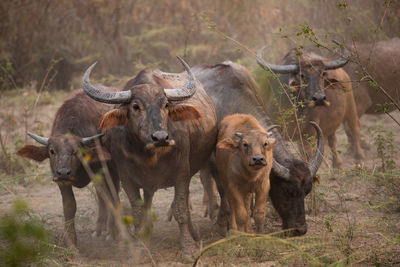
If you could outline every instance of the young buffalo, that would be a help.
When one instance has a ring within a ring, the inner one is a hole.
[[[216,151],[216,160],[219,176],[220,184],[224,189],[224,195],[221,202],[221,209],[218,219],[218,225],[220,225],[222,233],[225,234],[226,226],[226,218],[223,218],[223,214],[230,214],[229,223],[229,228],[236,230],[248,232],[252,232],[249,210],[252,193],[255,193],[255,198],[254,217],[257,233],[263,233],[264,229],[265,209],[266,201],[270,187],[270,183],[269,176],[271,171],[273,159],[273,147],[276,141],[272,138],[270,138],[268,133],[253,116],[244,114],[233,114],[224,118],[221,122]]]
[[[78,155],[83,147],[87,152],[87,157],[90,161],[89,165],[94,173],[98,172],[102,166],[100,160],[100,147],[94,147],[94,139],[98,137],[98,126],[102,115],[111,109],[111,105],[98,103],[90,98],[82,91],[75,91],[71,97],[67,99],[57,112],[53,124],[51,135],[49,138],[41,137],[31,133],[27,134],[43,146],[26,145],[17,151],[17,155],[32,159],[40,162],[48,158],[50,159],[50,165],[53,176],[53,181],[57,183],[61,192],[64,213],[65,225],[65,242],[69,245],[75,246],[77,242],[74,220],[76,211],[76,203],[72,187],[73,186],[80,188],[84,187],[90,182],[90,178],[79,158]],[[119,189],[119,178],[110,160],[107,164],[113,180],[113,184],[108,185],[101,183],[101,188],[105,194],[99,194],[98,200],[99,210],[96,231],[97,236],[106,231],[108,221],[111,234],[116,235],[113,218],[107,211],[104,197],[112,201],[115,205],[119,201],[117,193]],[[109,158],[108,154],[101,153],[107,158]]]

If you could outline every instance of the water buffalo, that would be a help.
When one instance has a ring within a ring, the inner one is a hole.
[[[264,233],[264,226],[266,202],[270,187],[270,182],[269,178],[272,166],[273,158],[273,147],[276,140],[270,137],[266,129],[263,128],[253,116],[246,114],[235,114],[225,117],[220,124],[215,156],[218,173],[216,180],[223,188],[224,194],[221,200],[221,210],[218,217],[217,223],[224,236],[226,230],[231,229],[248,232],[252,232],[249,203],[253,193],[255,195],[254,218],[257,233]],[[222,214],[229,214],[229,218],[223,217]]]
[[[309,51],[305,51],[301,53],[296,49],[292,49],[283,59],[281,65],[276,65],[267,63],[261,58],[261,54],[264,47],[257,52],[257,61],[260,66],[266,70],[271,71],[277,74],[281,74],[279,78],[282,85],[275,87],[278,105],[277,112],[273,112],[275,118],[284,124],[285,138],[290,139],[294,138],[301,141],[302,147],[308,156],[312,150],[311,143],[306,140],[315,135],[315,130],[306,122],[311,121],[318,123],[328,141],[331,149],[333,168],[341,168],[342,162],[336,150],[336,137],[335,133],[342,123],[346,123],[349,127],[349,131],[354,141],[354,155],[356,164],[362,164],[364,155],[360,145],[360,126],[353,95],[350,78],[342,68],[348,61],[348,51],[343,48],[342,51],[343,56],[335,60],[330,60],[315,53]],[[282,114],[286,114],[286,118],[278,118]]]
[[[277,141],[273,148],[274,158],[274,163],[270,178],[271,187],[270,190],[270,195],[272,202],[282,219],[284,229],[294,228],[292,233],[298,235],[305,234],[307,230],[307,225],[305,219],[304,198],[311,191],[313,179],[322,161],[323,157],[324,142],[320,129],[316,126],[319,130],[317,131],[318,137],[317,150],[310,164],[304,162],[295,158],[286,146],[280,134],[276,129],[271,130],[273,138]],[[265,129],[273,124],[266,111],[259,96],[257,85],[246,68],[238,64],[227,61],[221,64],[211,65],[201,65],[193,67],[192,70],[208,94],[213,100],[219,122],[226,116],[236,113],[245,113],[253,115]],[[206,173],[201,170],[201,177],[206,181],[211,181],[209,175],[215,167],[211,160],[208,165],[208,169]],[[159,72],[164,75],[168,75],[179,79],[184,74],[171,74]],[[221,194],[222,188],[218,188]],[[215,199],[210,196],[209,200]],[[213,204],[209,206],[217,206]]]
[[[369,75],[398,103],[400,99],[400,38],[397,37],[392,39],[384,41],[380,41],[375,43],[355,43],[350,47],[352,56],[352,61],[344,67],[351,78],[353,85],[354,96],[356,103],[358,116],[360,117],[364,114],[375,114],[383,112],[382,105],[391,102],[377,86],[369,82],[366,76]],[[395,109],[395,105],[388,105],[388,112]],[[365,73],[363,69],[365,67]]]
[[[189,67],[183,60],[179,58],[188,73],[177,80],[173,75],[163,75],[150,70],[144,70],[126,84],[123,92],[111,93],[105,92],[90,84],[89,76],[94,64],[86,72],[83,79],[83,89],[89,96],[98,101],[107,103],[120,104],[117,108],[107,113],[103,118],[102,124],[104,130],[108,129],[102,139],[103,144],[110,153],[112,158],[118,162],[118,170],[124,190],[127,194],[132,206],[136,205],[139,197],[137,187],[143,188],[144,194],[144,214],[142,220],[146,220],[155,190],[173,186],[175,190],[173,205],[173,213],[175,220],[179,223],[181,252],[184,258],[190,257],[196,246],[193,238],[196,242],[199,238],[192,224],[188,206],[189,185],[191,178],[198,170],[204,166],[215,146],[217,138],[217,118],[212,101],[206,93],[201,85],[195,78]]]
[[[352,57],[352,61],[344,67],[351,78],[353,86],[354,96],[359,118],[364,114],[375,114],[392,111],[397,107],[390,102],[392,102],[379,87],[380,86],[385,90],[387,94],[391,96],[393,100],[399,103],[400,99],[400,38],[397,37],[392,39],[384,41],[380,41],[375,43],[355,43],[350,46]],[[345,129],[351,145],[351,151],[354,146],[353,138],[349,129],[349,125],[345,124]],[[377,84],[369,82],[368,75],[370,75]],[[370,146],[364,141],[362,141],[363,147]]]
[[[32,159],[40,162],[48,158],[50,159],[50,165],[53,176],[53,181],[57,183],[61,192],[64,213],[65,225],[65,240],[67,244],[75,246],[77,242],[74,219],[76,212],[76,203],[72,187],[73,186],[80,188],[85,187],[91,180],[80,160],[78,154],[82,148],[85,148],[90,156],[89,166],[96,174],[102,167],[99,154],[101,147],[94,146],[94,140],[99,137],[98,126],[103,114],[110,110],[112,106],[105,104],[100,104],[90,98],[81,90],[77,90],[69,97],[57,111],[49,138],[41,137],[31,133],[27,134],[43,146],[26,145],[17,151],[18,155]],[[110,234],[115,235],[116,231],[113,218],[106,208],[106,199],[102,198],[102,194],[98,193],[98,216],[95,234],[98,236],[105,232],[108,223]],[[113,185],[101,184],[105,189],[106,197],[113,201],[115,206],[119,201],[118,197],[119,185],[119,179],[112,162],[108,161],[107,164],[112,177]],[[101,151],[107,159],[107,154]]]

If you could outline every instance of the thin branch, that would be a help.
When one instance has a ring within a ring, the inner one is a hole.
[[[12,83],[15,89],[19,89],[18,88],[13,78],[9,72],[2,66],[0,64],[0,68],[5,72],[9,79]]]

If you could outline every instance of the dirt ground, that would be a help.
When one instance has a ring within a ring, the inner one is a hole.
[[[320,184],[316,184],[313,192],[307,199],[307,212],[308,232],[305,237],[300,238],[298,242],[306,244],[313,238],[322,244],[333,245],[332,255],[326,256],[334,262],[345,257],[344,247],[348,246],[355,255],[358,251],[360,257],[352,263],[361,266],[372,265],[379,266],[400,265],[400,254],[398,238],[400,234],[400,212],[386,206],[382,208],[382,204],[388,203],[392,199],[384,188],[376,187],[376,181],[371,173],[378,170],[380,163],[372,137],[366,128],[381,124],[385,130],[395,133],[394,144],[397,150],[400,146],[399,127],[386,115],[363,116],[361,123],[363,135],[371,145],[371,150],[366,151],[365,170],[355,169],[353,158],[344,155],[348,143],[342,128],[338,133],[338,142],[344,163],[344,171],[334,171],[325,166],[320,171]],[[179,230],[176,221],[167,222],[167,212],[173,198],[174,188],[156,191],[152,210],[157,217],[151,239],[136,245],[142,256],[140,260],[135,262],[128,255],[126,246],[115,241],[93,238],[92,234],[95,229],[97,209],[93,186],[89,186],[83,189],[74,189],[77,205],[76,225],[78,240],[78,252],[58,253],[46,261],[46,265],[123,266],[139,265],[150,266],[152,261],[159,266],[187,266],[179,260]],[[25,169],[26,174],[17,171],[11,175],[2,172],[0,178],[0,216],[9,211],[15,199],[21,199],[27,202],[33,214],[41,219],[52,234],[55,244],[61,245],[60,241],[63,230],[63,217],[61,196],[58,188],[51,180],[48,161],[38,164],[16,158],[19,168]],[[49,134],[52,115],[65,97],[65,93],[59,93],[50,100],[41,97],[33,112],[29,108],[38,98],[28,92],[24,97],[23,93],[3,96],[0,100],[1,108],[0,112],[1,132],[3,142],[11,154],[17,146],[27,141],[33,145],[33,140],[27,140],[25,136],[26,129],[44,135]],[[203,191],[198,174],[192,178],[190,189],[193,208],[191,212],[192,218],[200,233],[203,247],[221,239],[210,219],[203,216],[201,209]],[[214,251],[204,255],[198,265],[221,265],[225,263],[231,266],[271,266],[285,264],[275,257],[270,260],[266,257],[255,258],[247,255],[234,257],[230,253]],[[281,223],[279,218],[268,203],[266,225],[266,234],[281,230]],[[129,211],[127,197],[121,192],[121,197],[124,208]],[[287,264],[292,265],[308,265],[303,261],[291,260]],[[393,112],[393,116],[400,121],[400,112]],[[28,119],[28,126],[25,120],[17,120],[25,114]],[[397,242],[390,241],[397,237]],[[282,257],[287,256],[282,251]]]

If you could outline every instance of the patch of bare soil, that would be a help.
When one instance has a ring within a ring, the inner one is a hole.
[[[399,246],[389,240],[400,235],[400,230],[396,225],[400,220],[400,213],[387,208],[378,208],[378,206],[388,200],[385,196],[385,191],[376,187],[370,175],[366,175],[367,171],[355,169],[354,162],[350,156],[345,155],[347,140],[342,129],[340,130],[338,144],[342,154],[345,171],[334,171],[325,166],[320,172],[321,184],[316,184],[313,192],[307,199],[307,219],[309,231],[301,242],[312,238],[335,244],[334,255],[324,256],[334,260],[339,260],[345,257],[347,252],[351,254],[359,251],[361,256],[358,265],[363,266],[378,263],[382,265],[400,265]],[[59,264],[66,265],[122,266],[140,265],[147,266],[153,262],[160,266],[187,266],[179,258],[179,231],[177,222],[167,222],[167,212],[172,201],[174,192],[173,188],[156,192],[152,210],[156,216],[153,233],[150,239],[137,242],[136,246],[141,256],[140,260],[134,262],[128,255],[126,245],[114,241],[91,237],[96,225],[97,207],[93,186],[82,189],[74,189],[77,205],[76,225],[78,240],[78,252],[59,253],[48,261],[49,265]],[[0,216],[10,210],[14,200],[18,198],[27,202],[34,215],[40,218],[53,235],[54,242],[59,246],[63,231],[63,217],[61,196],[57,187],[51,180],[48,162],[32,166],[34,172],[41,174],[41,177],[25,178],[23,182],[16,183],[12,181],[19,174],[1,174],[0,179]],[[193,208],[191,212],[193,222],[199,230],[203,247],[221,239],[210,219],[203,217],[201,208],[203,189],[197,174],[192,180],[190,188]],[[379,124],[387,130],[397,134],[399,128],[387,115],[364,116],[361,123],[363,136],[371,143],[371,150],[366,151],[365,170],[378,170],[380,160],[376,153],[376,147],[367,128]],[[23,111],[5,101],[4,97],[0,102],[5,109],[1,110],[0,120],[2,127],[1,135],[8,134],[7,141],[10,151],[15,150],[14,143],[18,138],[25,140],[23,124],[18,119]],[[234,265],[261,266],[271,266],[281,263],[278,259],[271,261],[265,259],[261,262],[245,256],[236,258],[228,254],[209,254],[201,259],[200,265],[219,265],[223,263],[230,263]],[[49,134],[49,126],[52,119],[48,114],[53,114],[60,101],[41,105],[34,121],[30,122],[28,129],[40,130],[45,134]],[[266,225],[266,233],[279,231],[281,226],[279,217],[268,202]],[[120,194],[125,211],[129,213],[129,205],[125,194]],[[400,147],[400,135],[395,135],[395,148]],[[391,114],[400,120],[400,112],[395,112]],[[11,125],[10,118],[16,120],[15,125]],[[299,265],[307,265],[304,261],[300,261]],[[33,177],[26,173],[25,177]]]

